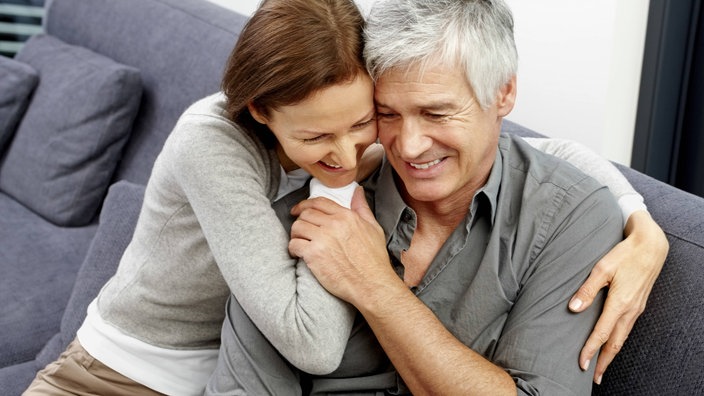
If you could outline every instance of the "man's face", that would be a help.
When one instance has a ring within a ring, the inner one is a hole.
[[[450,68],[430,65],[421,73],[420,67],[393,69],[383,74],[376,84],[375,98],[377,109],[379,139],[386,151],[387,157],[404,184],[400,188],[407,202],[412,205],[416,201],[438,204],[469,201],[477,189],[485,184],[494,161],[502,117],[512,108],[514,91],[511,91],[510,104],[507,108],[504,102],[505,91],[498,95],[499,100],[485,110],[480,107],[468,82],[459,68]]]

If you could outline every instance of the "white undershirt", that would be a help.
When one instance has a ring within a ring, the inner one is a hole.
[[[149,388],[168,395],[202,395],[208,380],[215,368],[218,356],[218,349],[194,349],[180,350],[158,347],[144,342],[124,333],[102,319],[95,299],[89,305],[86,319],[77,333],[78,340],[85,350],[92,356],[115,371]]]

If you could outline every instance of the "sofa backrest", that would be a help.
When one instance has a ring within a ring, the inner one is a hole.
[[[704,395],[704,199],[673,187],[629,168],[618,166],[638,192],[642,194],[653,218],[664,231],[670,244],[668,257],[649,297],[645,310],[636,323],[623,348],[606,371],[602,385],[594,388],[594,395]]]
[[[225,62],[248,18],[203,0],[49,0],[44,25],[46,32],[68,43],[85,47],[123,64],[135,67],[140,71],[143,84],[142,103],[122,160],[114,176],[115,180],[125,179],[136,183],[145,184],[150,174],[153,163],[168,135],[182,111],[194,101],[218,90]]]

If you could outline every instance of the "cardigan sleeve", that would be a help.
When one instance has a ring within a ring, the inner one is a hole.
[[[272,170],[277,168],[278,164],[252,135],[245,133],[222,116],[183,118],[173,133],[179,134],[179,130],[191,130],[177,136],[172,155],[173,174],[193,210],[215,260],[229,288],[253,322],[280,353],[295,366],[309,373],[322,374],[332,372],[341,361],[354,319],[354,312],[351,306],[328,293],[317,281],[304,262],[291,258],[288,252],[289,237],[271,206]]]

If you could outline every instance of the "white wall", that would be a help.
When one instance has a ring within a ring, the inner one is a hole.
[[[516,107],[511,115],[507,118],[552,136],[569,138],[580,141],[608,158],[624,164],[630,163],[649,1],[645,0],[530,0],[506,0],[514,11],[515,34],[519,55],[519,93]]]
[[[261,0],[208,0],[212,2],[234,10],[246,15],[251,15],[255,11]],[[355,0],[359,5],[363,12],[367,12],[374,0]]]
[[[626,165],[630,162],[649,0],[507,0],[515,15],[515,34],[519,55],[519,93],[515,109],[507,118],[550,136],[567,138],[579,141],[608,158]],[[256,10],[259,0],[209,0],[248,15]],[[367,13],[375,0],[356,0],[363,12]]]

